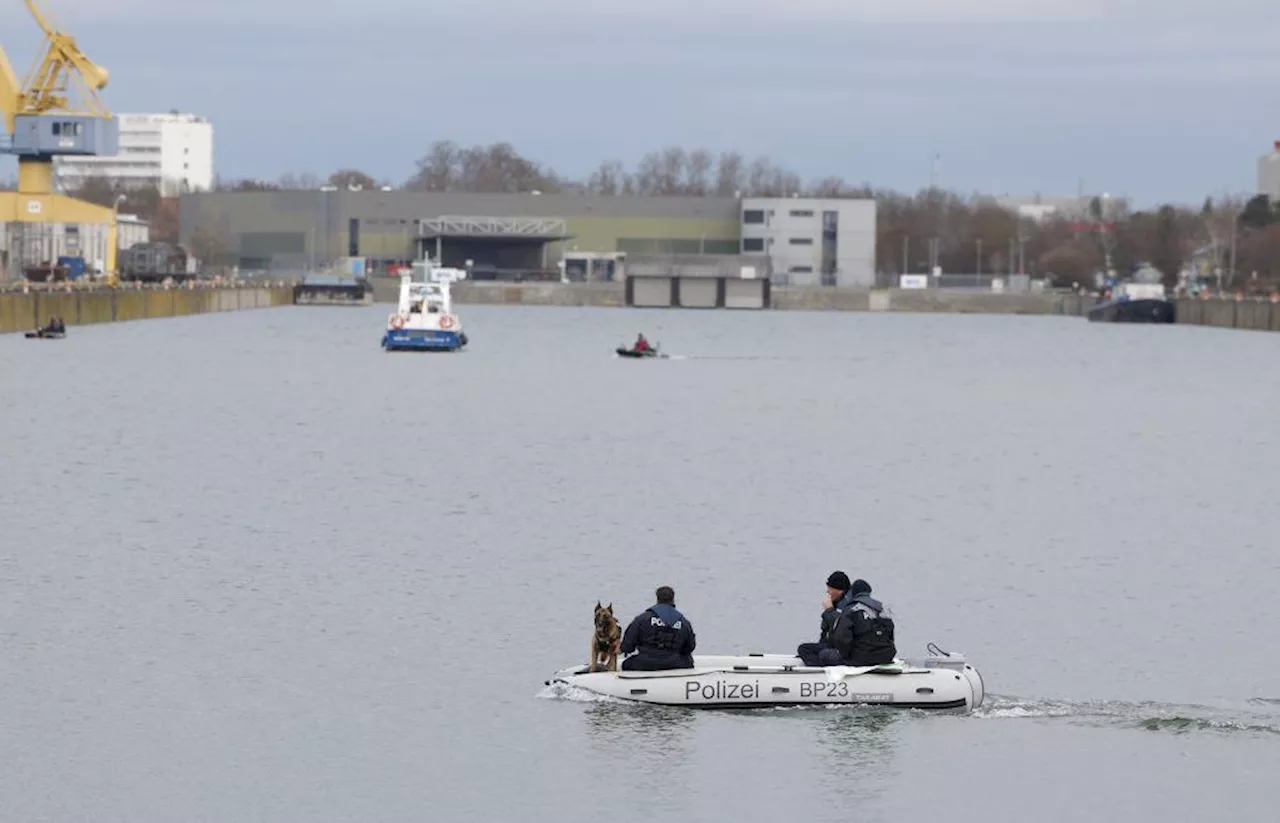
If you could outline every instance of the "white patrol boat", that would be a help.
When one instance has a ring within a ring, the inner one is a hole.
[[[453,313],[450,289],[451,282],[467,278],[467,270],[437,267],[428,259],[414,262],[411,272],[401,276],[400,293],[396,312],[390,315],[381,344],[387,351],[410,350],[455,351],[466,345],[468,340],[457,315]]]
[[[777,654],[752,654],[737,656],[694,655],[694,668],[649,672],[590,672],[586,665],[559,670],[546,685],[562,684],[606,696],[645,703],[702,708],[751,708],[804,705],[868,705],[895,708],[970,711],[981,705],[986,691],[980,674],[960,654],[949,654],[929,644],[930,656],[916,660],[899,660],[887,665],[866,667],[807,667],[799,657]]]

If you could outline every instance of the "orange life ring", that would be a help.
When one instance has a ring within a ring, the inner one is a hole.
[[[439,321],[440,329],[451,329],[455,324],[454,318],[448,314],[441,314]]]
[[[404,318],[397,314],[392,316],[391,325],[392,329],[398,330],[403,328],[404,324]]]

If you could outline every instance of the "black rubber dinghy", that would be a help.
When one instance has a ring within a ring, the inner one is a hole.
[[[621,357],[625,357],[638,359],[649,358],[656,358],[664,356],[655,350],[641,351],[637,351],[620,347],[616,349],[616,354]]]

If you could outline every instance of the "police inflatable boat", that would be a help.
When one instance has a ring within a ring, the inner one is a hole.
[[[866,667],[807,667],[798,657],[776,654],[751,654],[739,656],[694,655],[694,668],[651,672],[589,672],[588,665],[559,670],[546,685],[562,684],[604,696],[646,703],[703,708],[750,708],[807,705],[864,705],[906,709],[969,711],[980,706],[986,693],[981,675],[959,654],[943,652],[930,643],[930,655],[921,659],[899,660],[889,665]]]

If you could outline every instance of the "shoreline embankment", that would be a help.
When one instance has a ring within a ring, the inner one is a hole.
[[[44,287],[0,292],[0,333],[12,333],[32,330],[48,322],[51,316],[59,316],[68,327],[95,323],[118,322],[290,305],[293,301],[291,284],[254,284],[143,287],[130,286],[87,288]]]
[[[1083,317],[1096,302],[1095,296],[1070,293],[1001,293],[975,290],[899,289],[867,290],[780,286],[771,288],[771,310],[1040,315]],[[502,283],[473,281],[454,284],[454,298],[461,305],[518,305],[574,307],[625,307],[625,291],[621,283],[574,283],[542,282]],[[1184,297],[1177,299],[1176,323],[1234,329],[1280,331],[1280,302],[1254,298],[1202,298]],[[375,302],[395,302],[399,282],[392,278],[374,278]]]

